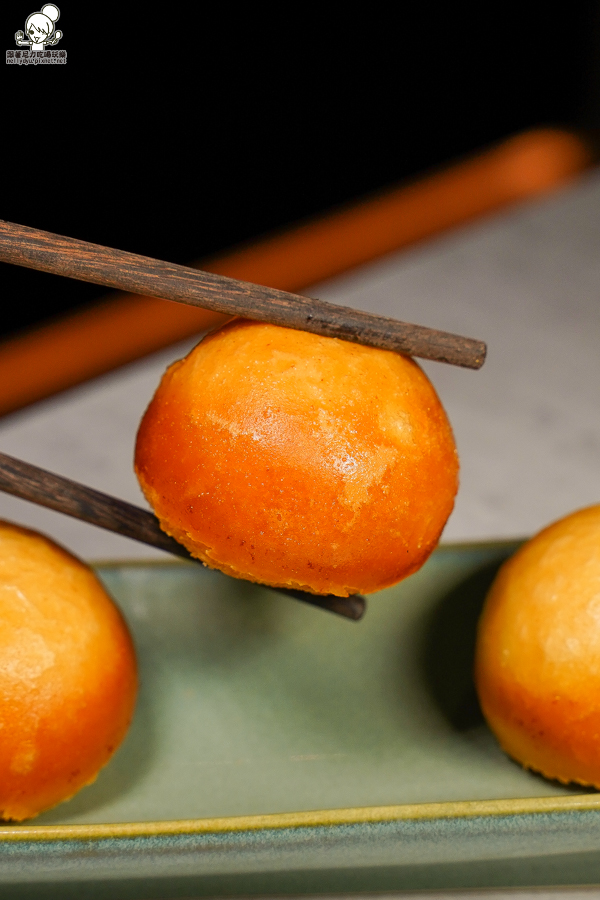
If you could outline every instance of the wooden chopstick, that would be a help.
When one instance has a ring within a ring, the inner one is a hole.
[[[535,198],[568,183],[593,163],[596,157],[589,135],[558,128],[535,128],[407,183],[395,185],[284,229],[193,263],[192,267],[301,294],[308,286],[407,247],[511,205]],[[0,417],[121,366],[162,348],[222,324],[228,318],[218,313],[132,293],[116,292],[97,302],[0,342]]]
[[[474,369],[480,368],[485,359],[486,345],[480,341],[356,310],[266,287],[74,239],[0,220],[0,260],[7,262],[149,296],[175,301],[212,310],[230,316],[241,316],[416,356]]]
[[[151,513],[136,506],[2,453],[0,453],[0,490],[24,499],[171,553],[196,562],[200,562],[190,555],[187,549],[161,530],[158,519]],[[343,598],[332,595],[320,596],[301,591],[281,588],[268,588],[278,592],[356,621],[365,613],[366,600],[360,595]]]

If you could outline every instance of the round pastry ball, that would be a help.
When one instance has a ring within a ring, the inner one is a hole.
[[[451,511],[457,487],[458,463],[451,427],[431,383],[415,362],[398,354],[281,327],[237,319],[204,339],[187,357],[168,368],[140,425],[134,465],[142,488],[165,530],[207,565],[240,578],[272,585],[341,596],[388,587],[418,569],[434,548]]]
[[[88,567],[41,534],[0,521],[0,819],[24,820],[66,799],[93,780],[121,742],[132,718],[137,688],[136,663],[132,642],[123,618],[95,575]]]
[[[565,783],[572,782],[600,787],[600,505],[578,511],[553,524],[529,541],[502,567],[492,587],[480,621],[476,653],[476,683],[484,715],[505,751],[526,767]]]

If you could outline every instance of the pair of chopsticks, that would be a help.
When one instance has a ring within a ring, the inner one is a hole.
[[[213,310],[231,316],[240,316],[421,357],[476,369],[484,363],[486,347],[483,342],[265,287],[61,236],[0,220],[0,260],[39,270]],[[0,490],[184,557],[191,558],[187,550],[163,532],[156,517],[150,512],[0,453]],[[357,621],[365,613],[365,600],[361,597],[340,598],[283,590],[279,591]]]
[[[595,156],[586,135],[549,128],[529,131],[411,184],[402,185],[260,242],[208,262],[211,271],[297,289],[502,207],[546,192],[568,181],[589,166]],[[209,275],[210,285],[195,283],[190,299],[177,292],[188,285],[185,278],[170,282],[171,273],[192,271],[6,224],[0,246],[0,259],[134,291],[140,290],[121,278],[118,258],[146,264],[145,277],[156,286],[159,266],[176,295],[144,287],[142,296],[123,295],[64,321],[57,333],[41,332],[18,339],[3,350],[4,378],[12,383],[0,400],[3,412],[12,410],[156,349],[207,326],[199,316],[219,318],[219,304],[210,305],[211,286],[226,297],[225,287],[233,288],[234,309],[229,306],[223,312],[260,318],[256,309],[236,308],[236,291],[261,292],[266,321],[274,321],[270,300],[287,300],[298,322],[276,320],[284,324],[316,331],[319,324],[307,299]],[[188,552],[162,532],[153,514],[5,457],[0,457],[0,488],[185,557]],[[458,359],[447,352],[449,337],[452,354],[456,353],[457,337],[427,330],[321,303],[335,336],[379,346],[390,346],[370,340],[369,327],[385,334],[386,323],[391,323],[394,340],[390,349],[463,365],[481,366],[486,348],[478,342],[458,342]],[[298,592],[299,598],[358,619],[365,607],[362,598],[318,598]],[[157,305],[153,297],[168,297],[204,307],[204,311]],[[70,351],[70,339],[81,342],[82,335],[94,345],[94,354]],[[99,250],[109,254],[117,267],[104,273]],[[41,365],[50,367],[43,385],[30,374]],[[117,341],[107,336],[120,328],[128,334]],[[130,333],[141,318],[145,328]],[[93,264],[89,267],[82,249],[86,248]],[[342,333],[348,323],[351,333]],[[139,270],[128,275],[139,278]]]

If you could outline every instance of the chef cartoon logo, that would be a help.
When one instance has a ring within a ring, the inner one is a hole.
[[[56,45],[62,36],[62,31],[55,31],[55,22],[60,18],[60,12],[57,6],[49,4],[45,6],[38,12],[31,13],[28,17],[25,24],[25,34],[19,30],[15,35],[16,46],[28,46],[31,51],[43,51],[47,46]]]
[[[6,50],[6,64],[30,65],[35,64],[66,64],[66,51],[62,50],[49,49],[57,44],[63,36],[62,31],[56,29],[55,25],[60,17],[60,10],[55,4],[46,4],[39,11],[33,12],[27,17],[25,24],[25,31],[17,31],[15,35],[15,42],[18,48],[28,49]]]

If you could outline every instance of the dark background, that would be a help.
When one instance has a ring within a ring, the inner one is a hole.
[[[537,4],[487,7],[485,18],[459,11],[455,5],[424,4],[410,17],[363,9],[328,22],[288,3],[268,18],[249,5],[242,12],[226,5],[217,13],[177,6],[125,11],[111,19],[106,12],[60,1],[61,49],[68,51],[66,66],[2,66],[3,113],[0,218],[181,263],[187,263],[390,184],[407,179],[531,126],[553,124],[592,128],[600,127],[600,3],[578,2],[552,12]],[[11,334],[107,294],[103,288],[0,264],[0,335]],[[10,1],[1,12],[2,51],[14,48],[14,36],[36,4]]]

